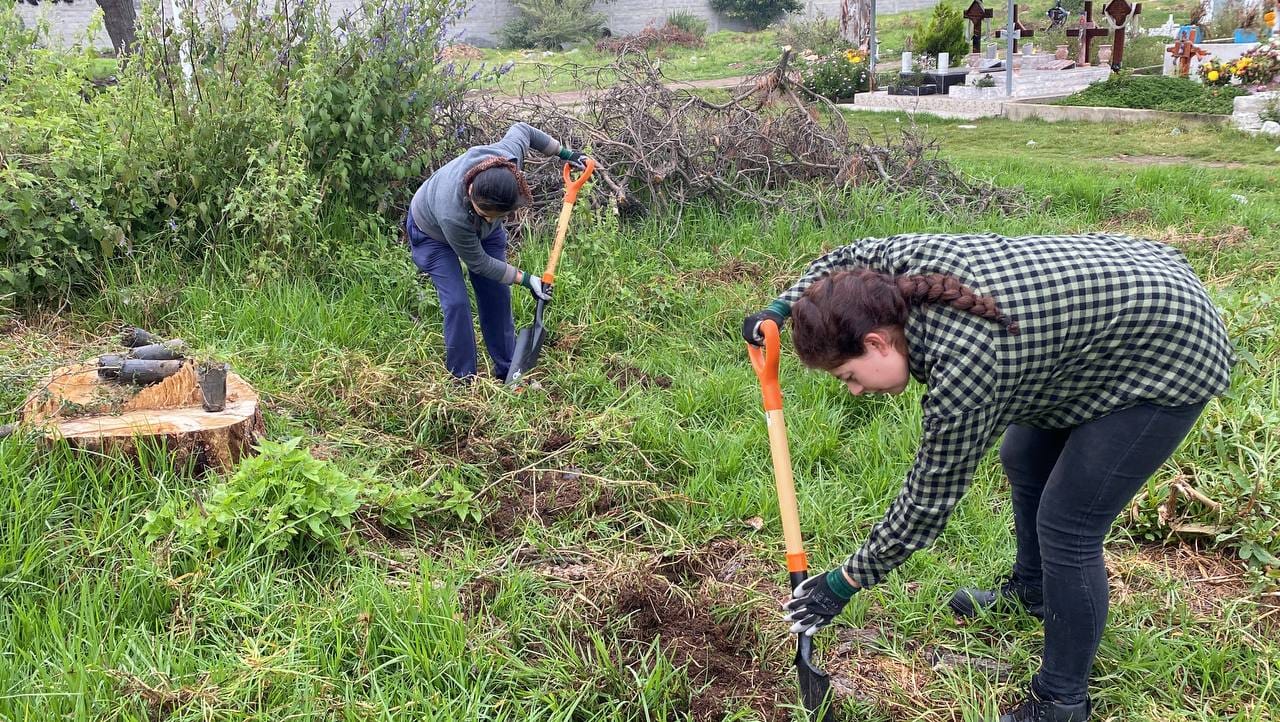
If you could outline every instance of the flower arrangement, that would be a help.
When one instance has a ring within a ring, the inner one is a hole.
[[[866,54],[859,50],[851,49],[830,54],[809,62],[804,74],[804,84],[813,92],[833,100],[853,97],[856,92],[866,92],[870,86],[870,74],[869,59]]]
[[[1266,85],[1280,80],[1280,43],[1269,43],[1260,45],[1246,52],[1232,64],[1232,74],[1240,78],[1242,83],[1254,85]]]
[[[1231,61],[1224,61],[1211,57],[1203,62],[1199,69],[1199,74],[1205,84],[1212,85],[1228,85],[1235,73],[1235,63]]]

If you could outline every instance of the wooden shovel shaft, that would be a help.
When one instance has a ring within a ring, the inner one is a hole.
[[[546,267],[542,276],[542,281],[546,284],[550,285],[554,284],[556,267],[563,248],[574,206],[574,202],[566,199],[563,205],[558,219],[555,240]]]
[[[785,544],[788,572],[807,572],[807,560],[803,545],[786,428],[782,409],[766,411],[766,418],[775,478],[775,483]]]

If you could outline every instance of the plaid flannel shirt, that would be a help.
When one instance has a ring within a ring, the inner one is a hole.
[[[911,235],[865,239],[832,251],[811,263],[805,275],[773,304],[788,309],[818,279],[845,268],[866,267],[893,275],[939,273],[954,275],[979,294],[993,296],[1003,311],[1019,323],[1020,335],[1012,335],[995,322],[941,304],[912,308],[905,327],[911,376],[928,386],[922,401],[923,430],[915,461],[900,493],[862,547],[846,563],[846,569],[861,586],[874,585],[916,551],[933,543],[964,493],[979,462],[1007,425],[1014,423],[1048,429],[1070,428],[1115,411],[1141,404],[1180,406],[1203,402],[1227,390],[1235,357],[1221,317],[1182,252],[1157,242],[1119,235],[1002,237],[995,235]]]

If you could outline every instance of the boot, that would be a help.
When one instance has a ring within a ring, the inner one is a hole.
[[[998,589],[990,590],[971,588],[963,588],[956,591],[948,604],[952,611],[959,616],[970,618],[976,617],[993,608],[1004,608],[1011,606],[1024,609],[1030,614],[1040,620],[1044,619],[1043,595],[1041,591],[1028,588],[1011,574]]]
[[[1038,697],[1033,686],[1025,700],[999,717],[999,722],[1086,722],[1091,714],[1091,701],[1087,698],[1082,702],[1074,704],[1065,704],[1043,700]]]

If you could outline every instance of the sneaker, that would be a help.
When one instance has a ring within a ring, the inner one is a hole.
[[[990,590],[971,588],[963,588],[956,591],[948,603],[952,611],[960,616],[970,618],[976,617],[994,608],[1003,607],[1010,603],[1015,607],[1023,609],[1038,619],[1044,620],[1044,609],[1042,591],[1028,588],[1011,575],[997,590]]]
[[[1091,703],[1089,699],[1076,704],[1064,704],[1039,699],[1033,690],[1025,700],[1009,711],[1000,716],[998,722],[1086,722],[1091,714]]]

